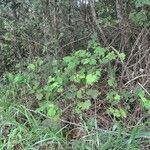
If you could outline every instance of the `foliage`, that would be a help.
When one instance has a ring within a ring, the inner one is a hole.
[[[92,105],[90,100],[88,100],[84,102],[79,102],[76,107],[75,110],[75,112],[79,114],[80,113],[83,111],[88,110]]]
[[[123,109],[121,109],[109,108],[108,111],[109,112],[113,114],[115,116],[113,117],[120,118],[126,118],[127,116],[127,114],[125,110]]]
[[[135,3],[136,7],[141,7],[145,5],[150,5],[150,1],[148,0],[135,0]]]
[[[146,98],[145,93],[144,91],[140,91],[138,95],[140,99],[141,104],[147,109],[150,110],[150,99]]]
[[[116,79],[116,70],[111,66],[111,62],[117,59],[121,59],[118,54],[114,53],[114,51],[108,48],[102,48],[99,43],[98,43],[94,40],[90,41],[88,50],[79,50],[61,59],[57,59],[55,58],[47,60],[39,57],[32,61],[28,61],[28,65],[20,64],[16,64],[16,72],[6,72],[4,75],[2,88],[0,88],[0,100],[2,112],[3,112],[1,117],[3,124],[6,120],[12,124],[12,129],[9,133],[12,137],[12,139],[3,138],[7,141],[3,142],[3,147],[11,148],[18,143],[12,141],[16,141],[15,137],[20,138],[18,142],[25,147],[30,147],[29,141],[35,143],[36,146],[40,140],[39,134],[48,139],[59,139],[59,137],[63,138],[60,130],[59,134],[61,116],[64,108],[58,104],[63,100],[65,104],[69,102],[74,103],[72,113],[80,118],[84,113],[90,110],[94,102],[101,98],[108,103],[104,113],[115,116],[113,117],[119,120],[127,117],[128,113],[128,109],[125,107],[120,108],[120,103],[130,100],[132,96],[136,96],[127,91],[118,90],[118,85]],[[141,103],[146,109],[149,109],[149,101],[146,97],[143,91],[138,93],[138,97]],[[108,85],[110,91],[103,92],[98,88],[101,87],[101,83]],[[17,111],[20,116],[25,117],[24,121],[18,119],[14,112]],[[28,132],[28,126],[30,126],[32,134],[30,133],[29,137],[26,137],[24,133]],[[103,81],[104,75],[106,79],[106,74],[108,79]],[[22,140],[28,141],[28,146]],[[1,124],[1,128],[5,128],[5,125]],[[40,132],[44,125],[45,129]],[[130,106],[130,102],[128,102],[128,106]],[[31,138],[35,136],[35,140]],[[33,106],[35,102],[36,106]],[[11,145],[8,144],[11,142]]]
[[[132,149],[146,149],[149,137],[148,126],[149,128],[149,118],[147,118],[150,110],[150,105],[149,92],[146,87],[149,83],[144,80],[149,77],[149,58],[146,59],[149,53],[148,44],[149,36],[149,19],[150,21],[149,8],[150,4],[149,0],[120,1],[117,5],[117,0],[103,1],[90,1],[62,0],[56,1],[42,0],[12,0],[1,0],[0,3],[0,102],[0,149],[86,149]],[[138,85],[137,82],[145,82],[143,87]]]
[[[142,9],[141,11],[137,13],[138,12],[132,12],[130,15],[130,19],[136,24],[140,26],[147,25],[149,24],[148,19],[146,14]]]

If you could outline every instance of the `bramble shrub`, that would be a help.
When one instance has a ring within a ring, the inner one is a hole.
[[[140,102],[142,106],[150,111],[150,99],[148,99],[145,95],[145,93],[142,89],[138,94]]]
[[[89,41],[89,46],[88,50],[79,50],[67,56],[60,60],[54,58],[49,61],[37,58],[22,69],[19,69],[20,64],[16,65],[18,69],[17,73],[6,73],[4,76],[5,90],[7,90],[7,94],[5,95],[5,99],[18,99],[19,102],[21,102],[25,99],[30,102],[28,108],[32,103],[32,99],[36,100],[39,104],[39,108],[37,108],[37,112],[41,112],[54,120],[58,120],[61,114],[61,109],[57,105],[57,101],[59,96],[66,101],[72,101],[75,105],[73,112],[79,115],[84,111],[88,110],[92,105],[92,101],[97,99],[101,97],[100,99],[106,100],[109,105],[106,112],[112,114],[114,117],[119,119],[127,117],[127,108],[120,108],[119,105],[122,101],[128,101],[128,99],[132,99],[133,95],[128,91],[118,90],[116,78],[116,70],[112,67],[111,63],[117,59],[121,61],[125,60],[125,56],[123,53],[119,53],[110,48],[102,48],[99,43],[98,43],[93,40]],[[149,109],[149,101],[146,97],[142,91],[137,96],[140,100],[141,105],[148,109]],[[108,87],[107,93],[101,94],[100,88],[101,82],[105,82]],[[102,81],[105,76],[106,81]]]

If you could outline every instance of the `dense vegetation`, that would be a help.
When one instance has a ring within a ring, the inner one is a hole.
[[[0,150],[49,150],[53,149],[94,150],[98,149],[103,150],[148,150],[150,146],[150,42],[150,0],[44,0],[1,0],[0,4],[0,105]]]

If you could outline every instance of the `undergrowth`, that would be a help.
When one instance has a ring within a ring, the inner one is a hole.
[[[14,72],[6,72],[4,73],[0,89],[0,124],[1,130],[0,149],[4,150],[15,149],[77,149],[99,149],[106,150],[110,149],[117,150],[126,149],[130,150],[145,149],[147,148],[150,136],[150,132],[148,129],[150,121],[147,116],[150,110],[150,99],[145,91],[139,86],[135,86],[133,91],[125,87],[120,89],[119,76],[115,63],[116,61],[122,65],[126,58],[124,53],[119,53],[113,47],[104,48],[98,43],[92,40],[89,43],[87,50],[79,50],[70,54],[62,59],[52,57],[46,58],[38,57],[33,60],[29,60],[23,61],[15,66]],[[139,117],[135,118],[134,113],[138,109],[145,116],[141,118]]]

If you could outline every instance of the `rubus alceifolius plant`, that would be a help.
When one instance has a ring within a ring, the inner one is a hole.
[[[98,44],[95,40],[91,40],[89,43],[89,49],[87,50],[79,50],[75,52],[70,55],[63,58],[63,62],[64,66],[62,74],[63,78],[66,82],[67,87],[70,89],[68,93],[64,96],[69,99],[73,99],[75,100],[77,104],[76,105],[75,112],[81,112],[90,108],[92,99],[97,99],[101,92],[96,86],[103,76],[108,73],[111,62],[117,59],[121,59],[122,62],[126,56],[122,53],[117,52],[110,48],[105,48],[101,47],[99,43]],[[117,86],[115,78],[111,76],[108,80],[109,85],[114,87],[114,83],[116,88],[116,86]],[[120,98],[116,91],[114,91],[116,95],[115,94],[115,99],[119,102]],[[113,68],[112,70],[115,75],[115,71]]]
[[[92,104],[92,100],[96,100],[100,96],[101,92],[98,85],[101,81],[103,77],[107,75],[108,79],[106,82],[110,87],[110,91],[107,97],[109,103],[113,105],[117,105],[121,100],[121,96],[117,90],[117,84],[115,76],[115,69],[111,67],[111,62],[119,58],[122,62],[125,57],[123,53],[119,53],[115,51],[111,48],[104,48],[98,43],[94,40],[89,41],[89,47],[86,51],[81,49],[66,56],[62,59],[53,59],[49,62],[38,58],[34,60],[27,65],[22,73],[19,69],[18,73],[9,73],[6,75],[7,77],[5,80],[15,87],[16,93],[19,91],[16,90],[22,91],[19,97],[24,96],[30,95],[38,101],[40,102],[39,110],[40,110],[47,115],[50,116],[51,111],[49,111],[49,105],[54,104],[53,102],[61,95],[61,99],[73,101],[75,103],[74,112],[78,114],[82,113],[82,111],[86,111],[90,108]]]
[[[17,102],[23,102],[25,98],[28,102],[29,101],[34,98],[35,99],[42,99],[42,93],[43,89],[40,87],[41,77],[39,73],[38,73],[43,64],[43,60],[39,58],[36,59],[32,62],[34,63],[29,63],[28,65],[24,63],[16,64],[16,69],[14,72],[10,73],[11,72],[6,72],[3,77],[3,82],[6,88],[8,88],[7,93],[7,97],[10,97],[8,98],[14,100]]]
[[[147,97],[144,91],[142,90],[138,93],[140,104],[141,102],[142,107],[143,107],[149,111],[150,111],[150,98],[147,98]]]
[[[119,119],[120,118],[126,118],[127,116],[127,114],[125,110],[121,108],[115,108],[111,107],[106,111],[109,113],[113,114],[113,116]]]
[[[112,105],[107,109],[107,112],[111,114],[116,118],[120,119],[121,118],[126,118],[127,116],[127,110],[126,112],[125,108],[120,108],[119,105],[122,101],[124,98],[119,90],[116,89],[118,88],[112,88],[108,91],[110,92],[107,92],[106,96],[106,100]],[[109,78],[108,83],[110,85],[114,82],[114,78],[113,77],[111,82]]]
[[[106,99],[110,104],[110,105],[107,110],[107,113],[112,114],[115,118],[119,119],[128,117],[127,116],[127,112],[124,108],[120,108],[119,105],[122,101],[123,99],[123,97],[120,90],[119,91],[116,77],[116,68],[114,67],[109,63],[108,66],[107,75],[108,77],[107,82],[108,88],[109,88],[107,93],[106,94]],[[125,54],[124,53],[120,53],[115,50],[116,54],[122,63],[125,58]]]

